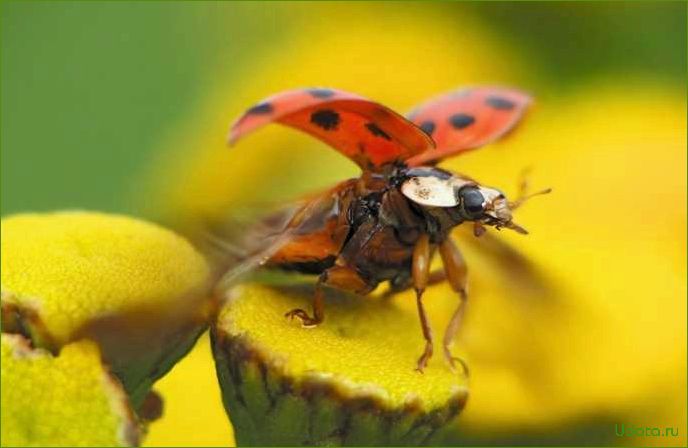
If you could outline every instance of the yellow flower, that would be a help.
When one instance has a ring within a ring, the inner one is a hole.
[[[137,444],[138,427],[126,396],[119,382],[110,375],[102,365],[97,345],[89,341],[82,341],[68,344],[56,358],[44,350],[30,348],[29,341],[18,335],[10,335],[2,333],[1,383],[2,391],[1,437],[4,446],[127,446]]]
[[[60,346],[73,338],[76,332],[93,318],[134,309],[143,305],[164,308],[171,299],[186,294],[207,280],[208,269],[203,260],[188,243],[168,230],[126,217],[87,212],[62,212],[47,215],[41,214],[16,215],[2,220],[2,289],[5,294],[12,294],[14,303],[32,307],[41,313],[48,331]]]
[[[136,408],[148,392],[153,381],[165,373],[191,346],[205,325],[207,310],[204,300],[207,296],[209,269],[203,257],[183,238],[156,225],[126,217],[88,212],[61,212],[49,214],[23,214],[2,219],[2,298],[4,331],[29,333],[35,343],[56,352],[67,343],[87,337],[99,342],[105,359],[121,379]]]
[[[341,294],[328,303],[325,322],[313,329],[307,330],[283,318],[285,310],[308,306],[314,292],[312,286],[295,285],[292,278],[285,284],[274,281],[274,287],[258,284],[242,285],[230,291],[231,297],[212,328],[213,349],[224,401],[233,423],[238,445],[350,445],[367,446],[424,445],[442,435],[456,420],[467,399],[466,377],[461,371],[453,372],[448,367],[428,369],[422,374],[415,370],[422,347],[416,313],[400,307],[383,298],[365,300]]]
[[[311,288],[299,287],[283,290],[257,285],[246,285],[231,292],[235,297],[219,316],[217,325],[221,331],[229,331],[231,336],[247,335],[252,339],[251,344],[267,356],[281,356],[288,353],[288,360],[281,367],[282,374],[292,377],[302,377],[325,368],[332,377],[341,377],[340,392],[346,395],[360,393],[382,401],[387,408],[399,408],[412,402],[426,410],[445,406],[449,396],[465,396],[465,378],[446,369],[430,369],[422,376],[415,371],[416,359],[422,351],[423,342],[415,313],[404,313],[384,300],[370,300],[365,303],[342,296],[326,310],[328,322],[310,331],[304,331],[300,326],[285,319],[273,319],[291,309],[309,305]],[[363,391],[357,384],[367,384]],[[411,327],[418,331],[408,331]]]

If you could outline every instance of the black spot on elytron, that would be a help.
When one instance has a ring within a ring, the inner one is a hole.
[[[340,117],[338,113],[332,110],[328,109],[322,109],[324,110],[319,110],[311,114],[310,122],[314,124],[325,130],[334,130],[338,125],[340,121]]]
[[[262,103],[254,106],[247,111],[248,114],[268,114],[272,112],[273,110],[273,106],[269,103],[265,102],[267,103]]]
[[[307,92],[311,95],[316,98],[322,99],[332,97],[335,93],[334,91],[330,89],[320,88],[314,88],[312,89],[308,89]]]
[[[370,122],[365,125],[365,126],[370,132],[373,135],[377,137],[381,137],[382,138],[389,141],[391,140],[390,136],[381,129],[375,124],[371,122]]]
[[[422,123],[421,123],[419,127],[423,131],[430,136],[431,136],[434,131],[436,127],[435,123],[432,121],[426,121]]]
[[[495,96],[491,96],[486,98],[485,102],[490,106],[495,109],[504,110],[511,110],[516,106],[514,102],[510,100],[503,98]]]
[[[453,115],[449,117],[449,122],[453,128],[458,129],[463,129],[471,125],[475,122],[475,118],[471,115],[466,114],[462,113],[458,113]]]

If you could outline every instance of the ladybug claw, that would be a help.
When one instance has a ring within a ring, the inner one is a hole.
[[[306,311],[302,309],[294,309],[287,312],[284,316],[292,321],[295,317],[300,319],[302,328],[312,328],[316,327],[320,322],[315,319],[310,317]]]
[[[469,376],[469,370],[468,366],[465,361],[461,358],[453,356],[447,347],[445,347],[444,352],[445,358],[448,363],[451,370],[455,373],[457,372],[457,368],[456,363],[460,364],[463,375],[467,377]]]
[[[417,362],[417,366],[415,370],[422,374],[423,374],[428,362],[431,357],[433,352],[431,343],[427,343],[425,349],[423,353],[419,358]]]

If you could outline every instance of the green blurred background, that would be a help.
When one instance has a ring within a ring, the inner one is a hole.
[[[297,32],[301,22],[318,19],[310,3],[122,2],[2,2],[2,213],[77,207],[108,211],[135,212],[141,199],[136,196],[136,182],[169,129],[192,118],[196,104],[219,83],[226,84],[235,76],[236,69],[266,49],[278,46]],[[476,3],[388,3],[389,11],[402,9],[421,14],[429,9],[459,18],[469,13],[489,32],[508,41],[531,66],[536,85],[546,85],[548,91],[566,91],[597,77],[648,76],[681,89],[685,83],[686,57],[686,4],[682,2],[522,3],[480,2]],[[355,30],[339,29],[331,32],[346,33]]]

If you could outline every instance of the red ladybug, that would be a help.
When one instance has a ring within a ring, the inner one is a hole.
[[[473,179],[435,167],[444,158],[466,152],[496,140],[511,130],[521,119],[531,101],[528,95],[515,90],[495,87],[474,87],[442,95],[417,107],[406,118],[380,104],[351,93],[325,88],[300,89],[279,93],[250,108],[231,128],[230,145],[265,124],[276,122],[300,129],[322,140],[360,166],[362,173],[360,177],[343,181],[326,192],[304,202],[282,228],[274,246],[260,261],[263,266],[318,275],[311,315],[303,309],[290,310],[285,316],[299,319],[304,328],[318,326],[324,319],[323,285],[364,295],[375,289],[380,282],[388,281],[393,292],[412,287],[416,292],[418,312],[426,344],[416,368],[422,372],[433,353],[433,337],[423,305],[423,293],[429,283],[445,278],[458,295],[459,303],[445,331],[443,342],[444,356],[453,369],[458,358],[452,357],[449,347],[461,323],[467,292],[467,268],[461,253],[450,237],[451,229],[465,222],[473,223],[475,236],[480,236],[487,226],[511,229],[523,234],[528,232],[512,221],[512,212],[528,197],[523,195],[510,203],[501,191],[481,185]],[[430,273],[430,263],[438,249],[444,265],[443,273]]]

